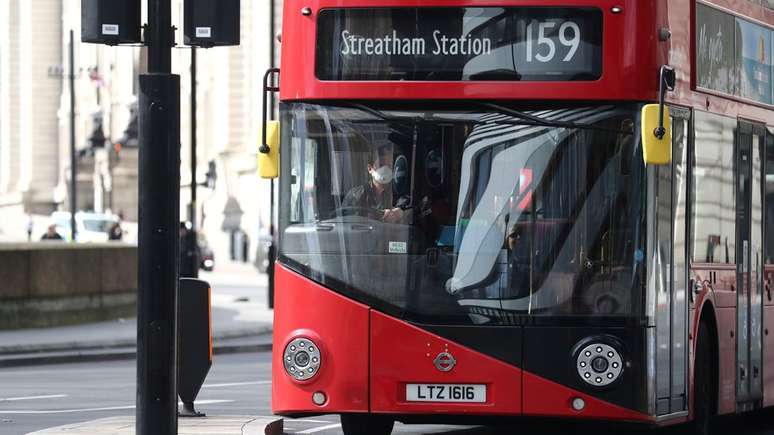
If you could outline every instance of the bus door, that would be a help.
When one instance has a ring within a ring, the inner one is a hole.
[[[764,310],[764,339],[763,352],[764,360],[763,369],[764,401],[763,406],[767,407],[774,405],[774,371],[768,368],[774,359],[774,333],[768,333],[774,329],[774,188],[774,129],[769,126],[766,144],[763,152],[764,168],[763,175],[764,215],[764,256],[763,300]]]
[[[687,228],[688,168],[690,111],[677,107],[670,107],[673,129],[672,164],[657,167],[655,181],[656,230],[658,267],[655,298],[656,356],[656,411],[659,416],[678,415],[688,410],[687,382],[688,356],[686,349],[688,325],[687,285],[688,279],[686,241]]]
[[[740,120],[736,143],[736,178],[737,268],[737,363],[736,376],[737,410],[742,411],[758,407],[762,398],[762,300],[762,224],[762,170],[761,155],[765,140],[765,127]]]

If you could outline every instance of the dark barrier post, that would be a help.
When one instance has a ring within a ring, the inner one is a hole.
[[[184,407],[180,413],[180,417],[202,417],[206,415],[195,411],[194,402],[204,382],[212,364],[211,304],[211,290],[208,283],[197,279],[180,278],[179,300],[178,357],[178,392]]]
[[[176,348],[176,325],[179,252],[180,126],[180,78],[171,74],[171,49],[174,44],[170,0],[148,0],[148,24],[144,37],[148,46],[148,74],[140,75],[139,118],[140,145],[139,180],[139,228],[137,371],[136,434],[141,435],[172,435],[177,433]]]

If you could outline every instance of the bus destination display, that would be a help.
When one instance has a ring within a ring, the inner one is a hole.
[[[316,75],[319,80],[364,81],[389,81],[402,80],[425,81],[590,81],[600,78],[602,67],[602,12],[593,8],[524,7],[520,8],[479,7],[475,8],[389,8],[327,9],[320,11],[317,24]]]

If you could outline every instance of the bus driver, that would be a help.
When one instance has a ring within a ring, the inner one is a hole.
[[[403,220],[404,212],[400,207],[392,207],[392,194],[393,168],[386,162],[389,162],[385,147],[379,149],[379,166],[377,166],[377,162],[372,160],[368,162],[367,168],[369,176],[369,181],[361,185],[353,187],[346,195],[342,203],[342,208],[362,208],[371,209],[381,212],[377,214],[383,222],[390,223],[399,223]]]

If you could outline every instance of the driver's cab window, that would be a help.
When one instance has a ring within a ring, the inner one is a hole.
[[[291,205],[290,224],[313,223],[349,216],[359,216],[390,224],[409,224],[410,213],[405,211],[411,206],[411,177],[413,170],[411,159],[411,136],[399,134],[396,129],[382,125],[361,125],[357,132],[311,117],[300,127],[308,131],[319,131],[325,133],[305,138],[295,136],[291,138],[290,193]]]
[[[359,216],[382,222],[396,224],[406,224],[410,213],[405,212],[411,201],[410,175],[412,171],[408,155],[401,145],[394,141],[400,137],[391,128],[381,125],[361,126],[360,134],[342,135],[335,135],[331,148],[331,203],[336,206],[327,217],[334,218],[349,216]]]

